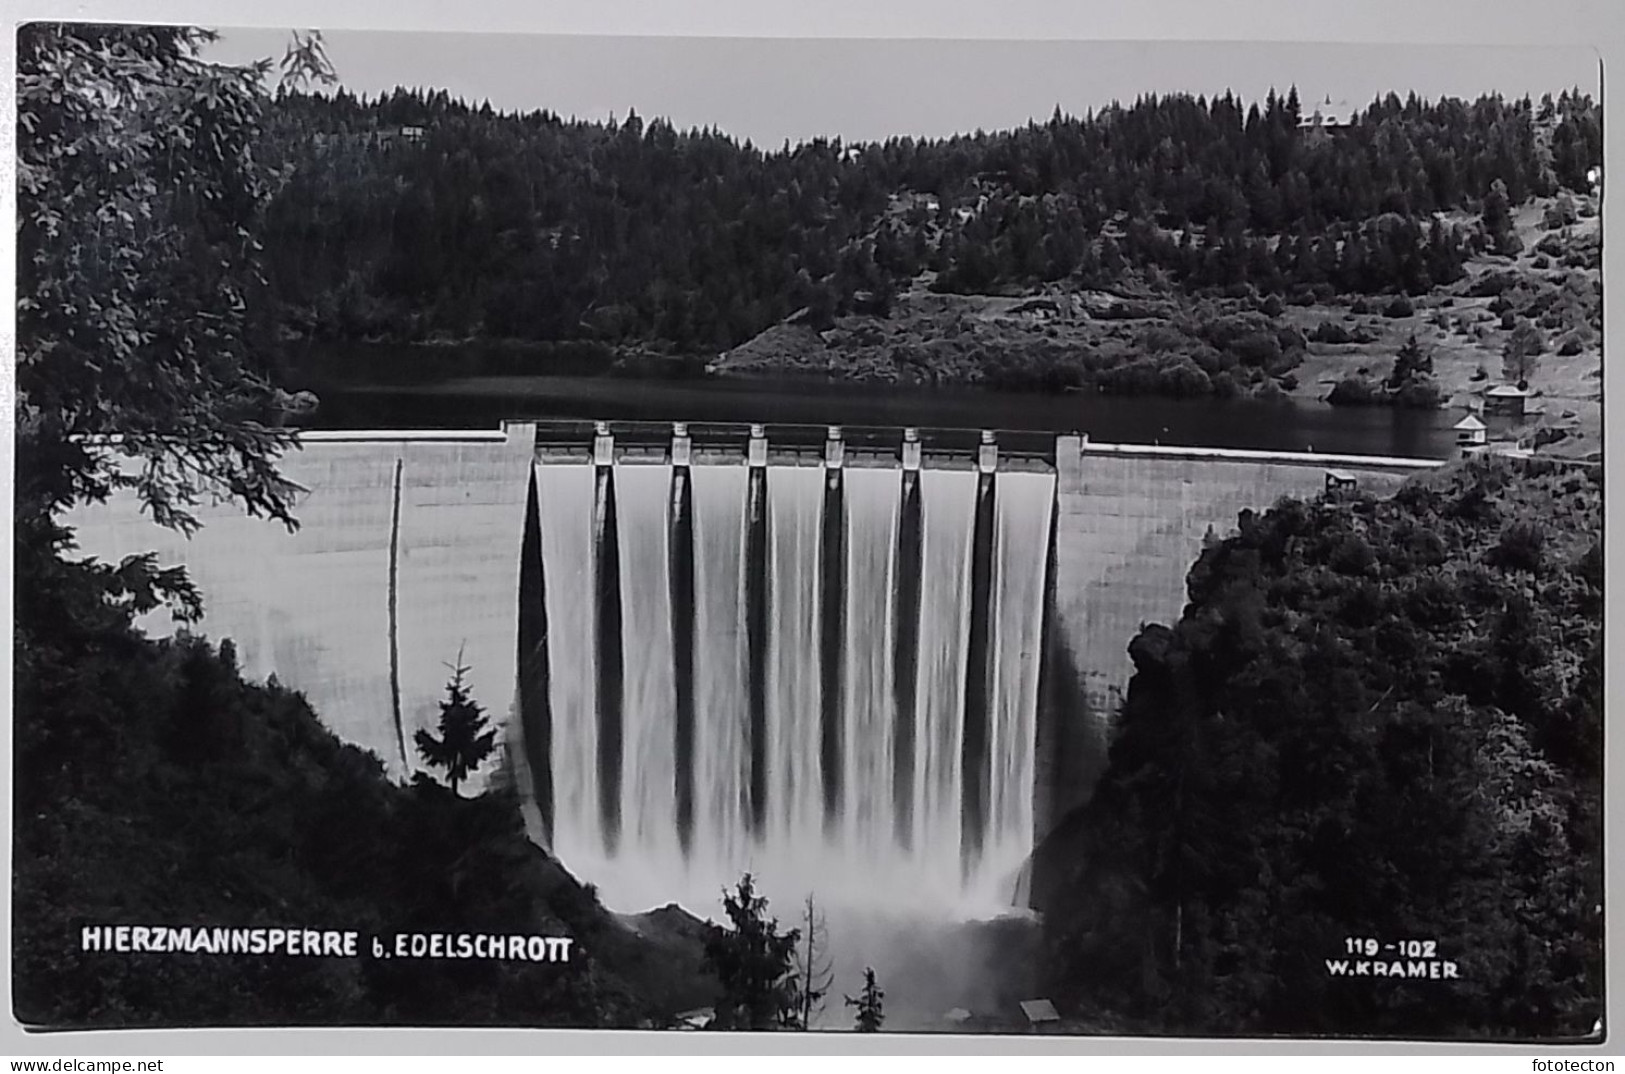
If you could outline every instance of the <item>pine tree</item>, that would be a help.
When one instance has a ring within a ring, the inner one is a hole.
[[[1511,221],[1507,185],[1498,177],[1493,183],[1485,200],[1482,221],[1484,230],[1490,241],[1490,248],[1494,253],[1505,256],[1514,256],[1523,248]]]
[[[480,705],[469,695],[465,681],[469,668],[463,664],[460,654],[446,689],[447,697],[440,702],[439,737],[423,729],[416,731],[415,741],[422,759],[432,767],[445,769],[450,788],[455,795],[460,783],[480,767],[494,749],[495,729],[486,730],[489,721]]]
[[[1525,386],[1535,371],[1538,356],[1546,350],[1545,339],[1538,326],[1526,320],[1517,323],[1503,349],[1503,379],[1511,383]]]
[[[717,1005],[716,1026],[721,1029],[768,1030],[795,1026],[797,1017],[794,960],[800,935],[796,929],[780,934],[777,920],[767,915],[768,900],[756,893],[753,876],[745,873],[733,892],[724,892],[724,908],[733,928],[713,925],[705,942],[704,963],[722,984],[724,995]]]
[[[856,1032],[870,1033],[879,1032],[884,1021],[883,1004],[884,992],[877,987],[873,968],[866,968],[864,972],[864,987],[858,998],[844,997],[847,1006],[856,1008],[855,1021]]]
[[[1433,364],[1431,353],[1424,352],[1413,333],[1401,348],[1396,356],[1393,368],[1386,382],[1386,386],[1391,390],[1399,390],[1420,376],[1432,376]]]

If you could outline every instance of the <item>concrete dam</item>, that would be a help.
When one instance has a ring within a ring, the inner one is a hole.
[[[508,425],[492,433],[306,433],[282,471],[302,488],[295,534],[224,504],[205,507],[192,540],[153,526],[131,498],[79,509],[70,516],[83,552],[107,560],[156,549],[163,564],[184,564],[206,599],[202,634],[235,642],[245,674],[301,690],[334,733],[375,753],[397,777],[418,769],[412,733],[435,726],[451,664],[466,663],[472,692],[502,728],[503,762],[484,773],[518,790],[533,834],[616,909],[638,910],[673,901],[706,906],[746,869],[792,900],[808,890],[835,904],[889,903],[956,913],[1010,907],[1023,863],[1056,818],[1081,801],[1104,746],[1103,728],[1131,671],[1126,646],[1144,622],[1178,619],[1186,574],[1208,530],[1229,532],[1241,510],[1323,491],[1330,467],[1382,493],[1435,461],[1098,444],[1081,437],[972,431],[586,422]],[[172,629],[158,612],[142,624],[155,635]]]

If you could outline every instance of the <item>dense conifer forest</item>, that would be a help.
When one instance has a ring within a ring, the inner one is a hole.
[[[1602,570],[1600,475],[1549,463],[1482,458],[1410,481],[1394,498],[1282,503],[1263,513],[1243,512],[1237,536],[1213,541],[1190,570],[1185,614],[1173,626],[1149,625],[1129,645],[1136,669],[1118,718],[1107,770],[1089,803],[1066,821],[1039,851],[1053,983],[1084,1009],[1115,1011],[1143,1030],[1201,1034],[1317,1034],[1574,1038],[1591,1035],[1602,1016]],[[1432,941],[1460,970],[1456,981],[1335,977],[1327,960],[1350,959],[1349,938]]]
[[[1601,161],[1601,108],[1578,91],[1540,98],[1425,101],[1391,94],[1370,103],[1348,127],[1303,127],[1306,110],[1294,88],[1250,104],[1233,97],[1156,96],[993,133],[848,145],[835,138],[766,150],[713,130],[680,131],[664,120],[575,121],[543,111],[513,114],[450,99],[445,92],[399,91],[377,98],[283,93],[269,112],[267,129],[288,177],[268,209],[264,237],[267,272],[303,334],[336,338],[582,340],[713,353],[742,343],[802,308],[816,324],[853,308],[884,310],[897,289],[924,273],[938,292],[1017,293],[1051,282],[1110,287],[1132,280],[1186,290],[1308,297],[1344,293],[1417,295],[1460,278],[1465,257],[1509,244],[1508,207],[1565,190],[1590,192],[1589,169]]]

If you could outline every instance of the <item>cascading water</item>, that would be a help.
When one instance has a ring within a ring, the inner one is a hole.
[[[741,466],[696,466],[692,470],[696,607],[695,626],[695,736],[693,761],[696,810],[692,855],[663,879],[679,888],[637,903],[639,908],[701,896],[708,906],[727,879],[730,864],[748,860],[751,847],[747,829],[749,779],[749,658],[745,617],[748,468]],[[705,877],[702,891],[694,891],[689,879],[697,873]],[[660,888],[663,877],[649,878]]]
[[[924,470],[920,475],[921,519],[921,587],[915,699],[915,745],[912,853],[921,863],[921,886],[955,903],[961,888],[962,736],[963,732],[969,619],[971,611],[970,574],[977,474],[972,472]]]
[[[982,901],[1005,895],[1011,889],[1032,848],[1034,822],[1033,803],[1034,758],[1047,546],[1054,492],[1053,477],[1043,474],[1012,472],[998,475],[994,590],[996,594],[992,696],[989,743],[991,770],[983,864],[978,881],[982,889],[975,893]]]
[[[670,466],[632,465],[620,467],[616,484],[620,505],[618,533],[622,599],[624,752],[622,760],[622,836],[630,851],[669,847],[674,836],[675,798],[674,712],[676,695],[668,547],[667,507],[673,474]]]
[[[845,612],[841,641],[843,667],[841,711],[843,749],[841,783],[844,793],[842,821],[837,839],[866,863],[883,863],[897,854],[893,778],[901,717],[894,707],[893,660],[895,633],[897,526],[899,507],[899,476],[896,471],[854,468],[844,473],[844,498],[846,507]]]
[[[822,808],[821,765],[821,685],[817,655],[820,635],[819,574],[821,543],[820,506],[823,472],[821,468],[801,467],[778,470],[771,474],[768,503],[771,538],[768,559],[769,596],[773,610],[769,638],[767,709],[769,811],[764,839],[771,842],[817,843]]]
[[[550,747],[553,781],[553,847],[563,861],[594,861],[605,856],[599,810],[596,703],[595,696],[596,662],[592,636],[593,610],[593,566],[598,556],[593,539],[595,475],[591,466],[538,466],[538,503],[548,628],[546,640],[551,717]]]
[[[622,462],[607,471],[583,463],[541,463],[536,469],[546,613],[553,847],[562,860],[616,909],[638,910],[675,901],[712,915],[721,890],[751,870],[784,916],[809,891],[824,904],[963,914],[1008,908],[1016,872],[1031,849],[1034,737],[1046,544],[1054,489],[1053,475],[956,470],[805,466],[661,465]],[[620,668],[603,654],[605,624],[618,625]],[[981,746],[966,746],[967,710],[980,714]],[[966,751],[983,776],[978,792],[966,789]],[[612,489],[614,524],[606,527],[605,489]],[[988,621],[973,645],[973,609]],[[679,720],[679,697],[692,698],[692,712]],[[617,761],[606,728],[620,735]],[[615,615],[594,604],[616,601]]]

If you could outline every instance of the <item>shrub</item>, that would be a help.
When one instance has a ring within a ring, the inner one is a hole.
[[[1378,394],[1373,384],[1361,377],[1348,377],[1340,381],[1334,387],[1328,397],[1328,403],[1335,406],[1363,406],[1374,405],[1378,400]]]
[[[1104,308],[1091,310],[1091,316],[1098,320],[1123,320],[1151,318],[1157,316],[1157,310],[1147,304],[1122,301],[1115,301]]]
[[[1538,524],[1531,522],[1515,522],[1503,530],[1496,546],[1489,554],[1490,564],[1509,570],[1519,570],[1538,572],[1542,564],[1545,534]]]
[[[1101,371],[1096,379],[1099,387],[1105,393],[1123,395],[1144,395],[1153,394],[1157,391],[1159,367],[1157,361],[1146,358],[1123,363]]]
[[[1177,397],[1197,397],[1212,394],[1213,386],[1210,377],[1188,357],[1180,356],[1164,363],[1158,371],[1156,383],[1158,393]]]
[[[1385,317],[1394,318],[1401,318],[1411,316],[1416,312],[1413,302],[1407,296],[1397,296],[1386,305],[1383,312]]]
[[[1227,349],[1234,353],[1242,364],[1254,367],[1266,368],[1279,361],[1283,354],[1281,343],[1276,336],[1263,332],[1249,334],[1233,341]]]
[[[1409,409],[1437,409],[1442,406],[1445,397],[1432,377],[1420,376],[1411,379],[1401,386],[1394,396],[1395,405]]]
[[[1275,337],[1283,352],[1301,357],[1301,353],[1307,349],[1308,340],[1305,334],[1295,326],[1285,325],[1275,330]]]
[[[1155,323],[1144,328],[1138,335],[1136,342],[1140,349],[1148,353],[1158,353],[1183,349],[1192,341],[1183,331],[1171,325],[1163,323]]]
[[[1330,556],[1328,565],[1338,573],[1350,576],[1360,576],[1366,574],[1379,562],[1375,550],[1362,538],[1356,534],[1346,534],[1335,546]]]
[[[1421,580],[1411,591],[1406,600],[1407,607],[1412,617],[1424,626],[1435,627],[1448,626],[1458,621],[1462,613],[1462,602],[1456,588],[1441,578],[1433,577]]]
[[[1568,438],[1570,434],[1568,429],[1552,426],[1545,426],[1536,431],[1533,442],[1536,449],[1559,442]]]
[[[1238,363],[1234,354],[1228,351],[1221,351],[1204,343],[1199,343],[1188,352],[1191,358],[1202,370],[1210,375],[1215,375],[1234,368]]]
[[[1564,192],[1546,208],[1543,218],[1543,223],[1546,229],[1554,231],[1573,224],[1577,218],[1576,209],[1572,199]]]
[[[1351,312],[1357,314],[1364,314],[1370,312],[1370,306],[1363,297],[1355,299],[1350,308]]]
[[[1525,316],[1533,318],[1552,310],[1559,300],[1560,294],[1556,289],[1547,289],[1533,297],[1526,302],[1522,311]]]
[[[1497,296],[1509,288],[1515,286],[1518,280],[1515,273],[1504,271],[1498,271],[1485,274],[1474,281],[1468,293],[1475,297],[1486,297]]]
[[[1323,321],[1311,332],[1308,338],[1314,342],[1333,344],[1346,344],[1354,341],[1353,335],[1341,324],[1330,321]]]

